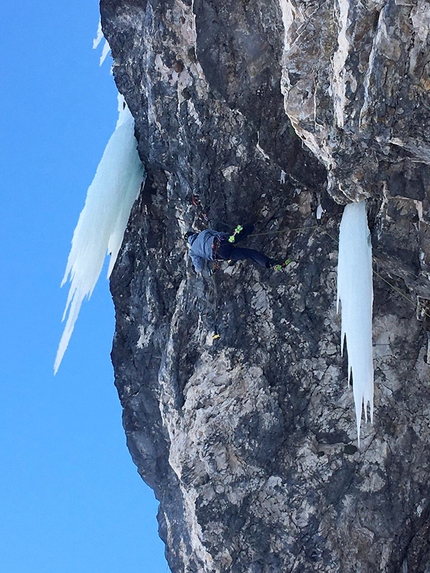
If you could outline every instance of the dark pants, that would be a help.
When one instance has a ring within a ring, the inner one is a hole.
[[[234,262],[241,260],[249,259],[253,261],[257,264],[263,267],[266,267],[266,263],[271,260],[270,258],[256,250],[246,248],[236,247],[230,243],[226,242],[221,242],[218,249],[218,259],[226,260],[230,260]]]

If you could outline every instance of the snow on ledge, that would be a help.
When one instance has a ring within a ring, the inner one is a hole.
[[[134,134],[134,120],[122,97],[118,97],[119,116],[115,130],[108,142],[92,182],[88,190],[84,208],[81,213],[73,236],[71,249],[61,287],[69,278],[71,283],[63,319],[67,319],[54,364],[54,373],[57,372],[67,347],[84,298],[91,295],[101,272],[106,254],[110,255],[108,274],[109,278],[120,249],[132,206],[139,193],[144,174],[143,167],[137,152],[137,144]]]
[[[344,342],[346,337],[348,356],[348,382],[353,377],[353,391],[356,416],[358,445],[360,445],[360,429],[363,410],[366,422],[370,411],[370,420],[373,421],[373,388],[374,384],[373,373],[372,326],[373,289],[372,282],[372,254],[369,229],[367,224],[366,205],[364,200],[356,203],[349,204],[345,207],[340,227],[339,246],[338,273],[337,306],[341,305],[341,351],[343,355]]]

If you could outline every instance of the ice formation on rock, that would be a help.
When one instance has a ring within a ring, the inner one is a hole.
[[[343,354],[345,338],[347,342],[348,360],[348,379],[353,381],[353,391],[357,424],[358,445],[360,442],[360,428],[363,409],[366,422],[368,418],[368,409],[370,414],[370,420],[373,421],[373,364],[372,339],[372,317],[373,297],[372,274],[372,254],[369,229],[367,224],[366,205],[364,200],[356,203],[350,203],[345,208],[340,226],[338,272],[337,304],[341,303],[341,317],[342,321],[341,336],[341,349]]]
[[[68,315],[65,327],[55,359],[54,372],[57,372],[67,347],[84,298],[90,297],[101,272],[106,254],[110,255],[108,278],[115,263],[121,244],[132,206],[139,193],[144,173],[142,164],[138,156],[136,140],[134,136],[134,120],[123,99],[119,97],[119,115],[116,127],[106,147],[92,183],[88,190],[84,208],[81,213],[73,236],[71,249],[62,285],[70,278],[71,283],[63,319]]]

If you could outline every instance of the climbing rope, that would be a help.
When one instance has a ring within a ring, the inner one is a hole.
[[[340,242],[335,238],[325,229],[323,225],[317,225],[307,226],[292,228],[255,233],[251,233],[248,237],[254,237],[271,235],[286,234],[293,232],[306,231],[314,230],[318,228],[336,243]],[[417,310],[418,306],[413,300],[374,269],[372,269],[373,274],[384,282],[395,292],[407,301]],[[199,216],[208,224],[209,220],[207,213],[203,206],[199,197],[197,194],[192,194],[192,202],[200,212]],[[243,231],[242,225],[237,225],[228,239],[229,243],[234,243],[238,234]],[[282,263],[278,264],[273,267],[276,271],[282,270],[292,262],[290,258]],[[212,272],[212,282],[215,283],[214,273],[219,269],[219,263],[214,255],[214,262]],[[430,313],[423,309],[422,314],[430,319]],[[379,264],[373,255],[372,260],[377,264]]]
[[[418,307],[417,303],[415,302],[407,295],[385,278],[374,269],[372,268],[373,274],[387,284],[394,291],[401,296],[413,306],[416,310]],[[332,237],[330,233],[325,229],[321,225],[320,229],[336,243],[339,244],[339,242],[336,238]],[[423,309],[423,314],[429,318],[430,318],[430,314]],[[372,255],[372,261],[378,264],[376,257]]]
[[[264,235],[277,234],[286,234],[291,232],[316,229],[321,227],[321,225],[315,225],[311,226],[307,226],[295,228],[289,228],[284,230],[270,231],[259,233],[253,233],[249,235],[249,237],[264,236]]]

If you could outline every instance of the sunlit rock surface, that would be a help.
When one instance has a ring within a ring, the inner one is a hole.
[[[361,572],[422,573],[430,571],[430,495],[429,258],[429,6],[427,2],[293,2],[269,0],[189,1],[101,0],[102,27],[112,49],[114,78],[135,117],[140,156],[149,175],[134,208],[111,283],[116,310],[116,331],[112,355],[130,451],[141,475],[160,499],[159,524],[173,573]],[[373,346],[375,374],[374,425],[362,424],[361,447],[358,451],[352,391],[347,384],[347,359],[340,357],[340,321],[336,311],[337,236],[344,203],[367,197],[374,261],[374,299]],[[257,234],[245,243],[272,256],[289,256],[294,262],[284,271],[276,274],[245,263],[222,267],[213,277],[194,275],[181,235],[191,228],[202,230],[207,224],[191,198],[197,193],[212,225],[223,231],[251,220]]]

